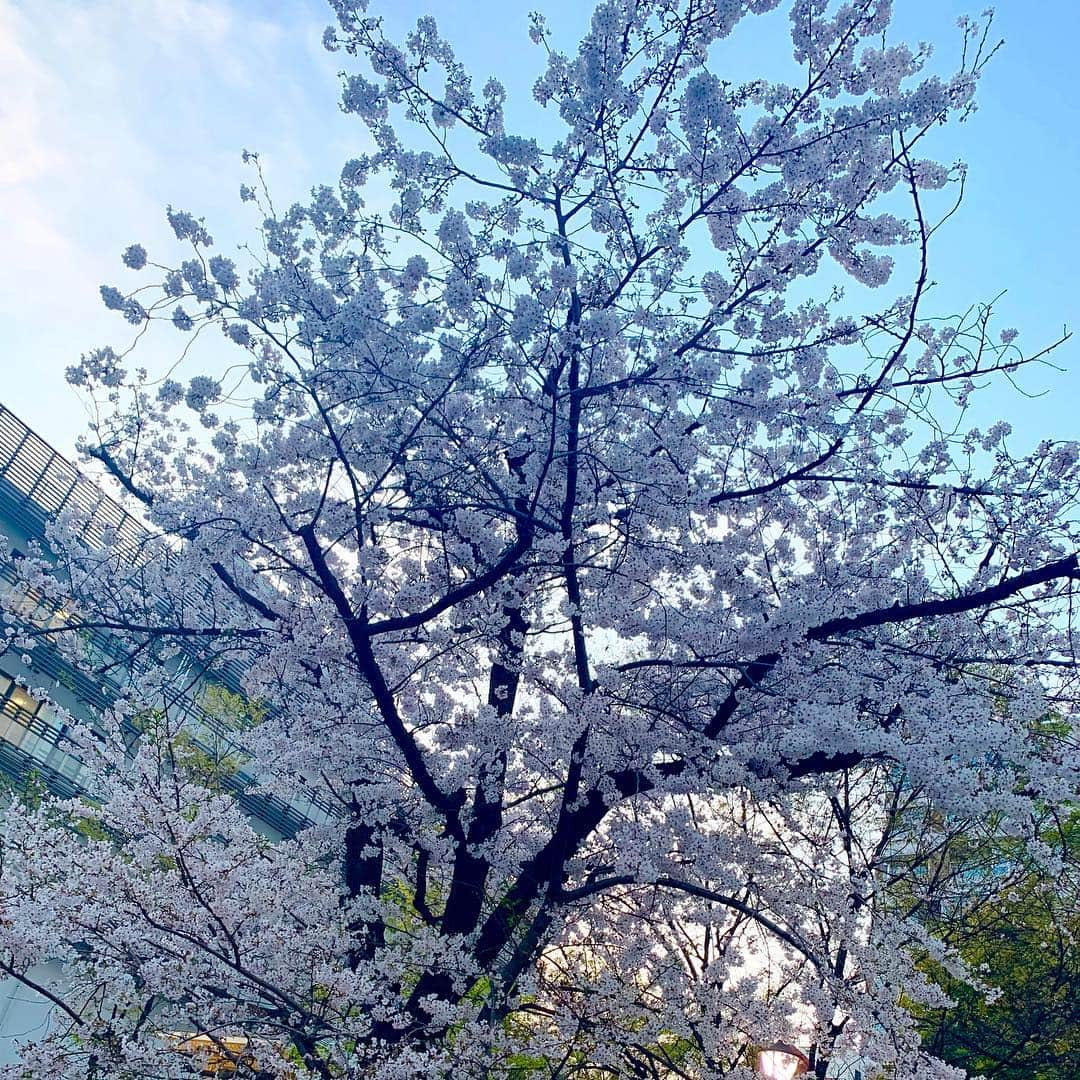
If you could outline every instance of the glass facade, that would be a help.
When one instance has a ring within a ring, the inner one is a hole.
[[[50,696],[74,715],[87,719],[110,706],[119,693],[119,685],[108,677],[93,678],[70,664],[54,646],[42,641],[33,649],[32,672],[10,653],[0,656],[0,773],[19,788],[35,780],[61,796],[79,795],[81,765],[66,746],[65,729],[55,710],[35,699],[24,687],[50,684]],[[30,542],[43,538],[48,520],[68,506],[90,514],[85,539],[92,546],[108,541],[116,548],[135,547],[145,534],[142,526],[80,473],[0,403],[0,528],[12,556],[22,553]],[[325,820],[333,811],[316,798],[286,800],[256,790],[258,781],[241,766],[222,778],[222,786],[233,794],[258,829],[271,835],[290,836],[309,821]],[[68,616],[63,606],[36,594],[19,584],[11,561],[0,553],[0,596],[22,616],[40,626],[60,626]],[[192,746],[214,756],[226,745],[241,761],[243,757],[231,742],[228,722],[204,707],[196,694],[168,704],[184,713]],[[107,633],[80,634],[80,647],[93,659],[109,661],[117,652]],[[214,675],[228,692],[240,693],[239,667],[228,663]]]

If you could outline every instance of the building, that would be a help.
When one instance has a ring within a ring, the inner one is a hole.
[[[56,703],[82,719],[109,707],[120,689],[108,676],[96,680],[71,667],[55,650],[43,642],[35,648],[31,671],[15,655],[0,655],[0,773],[21,787],[33,776],[56,795],[69,796],[80,794],[80,763],[65,749],[63,726],[48,705],[36,700],[21,684],[47,686]],[[100,542],[102,530],[113,529],[119,544],[143,531],[140,524],[84,477],[65,459],[0,403],[0,530],[15,554],[24,552],[29,542],[43,539],[48,519],[70,505],[93,511],[91,542]],[[313,799],[300,804],[253,791],[257,780],[241,769],[224,781],[259,830],[274,838],[290,836],[309,821],[325,819],[331,808]],[[14,589],[21,591],[17,602],[26,613],[43,625],[63,620],[63,610],[18,586],[12,563],[0,554],[0,587],[10,598]],[[193,743],[211,752],[210,740],[229,739],[229,731],[195,700],[185,703],[191,718]],[[226,689],[240,693],[240,669],[234,662],[218,673]],[[108,656],[110,644],[103,634],[93,643],[101,654]]]
[[[91,721],[96,712],[108,708],[119,692],[119,685],[108,677],[95,679],[72,667],[55,649],[43,642],[34,648],[30,669],[16,653],[0,654],[0,781],[11,791],[37,784],[64,798],[84,794],[81,763],[68,749],[63,721],[48,703],[36,699],[27,687],[46,687],[53,701],[74,716]],[[76,468],[0,403],[0,530],[12,555],[24,553],[33,541],[43,539],[48,520],[70,505],[91,513],[90,543],[102,543],[107,532],[118,543],[138,539],[144,527],[79,472]],[[309,822],[326,820],[332,809],[316,798],[288,801],[257,790],[257,778],[242,769],[224,774],[220,782],[233,794],[258,831],[274,839],[290,836]],[[11,980],[0,984],[0,1064],[14,1060],[13,1039],[31,1037],[48,1025],[48,1007],[27,989]],[[63,609],[19,585],[10,557],[0,552],[0,592],[41,625],[58,624],[64,619]],[[229,728],[196,699],[181,703],[190,717],[191,740],[195,746],[217,754],[223,741],[230,746]],[[226,691],[240,693],[240,668],[234,663],[217,673]],[[109,656],[110,642],[101,634],[91,644],[101,655]]]

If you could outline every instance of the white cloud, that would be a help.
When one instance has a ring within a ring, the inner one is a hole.
[[[102,308],[96,292],[103,281],[127,286],[137,280],[119,264],[119,252],[134,240],[172,254],[172,239],[163,217],[166,202],[206,215],[212,232],[226,248],[251,235],[251,217],[240,207],[236,189],[248,176],[239,159],[242,148],[259,149],[279,201],[301,197],[312,184],[335,176],[354,126],[335,112],[335,63],[315,46],[325,20],[303,0],[277,4],[255,13],[233,0],[0,0],[0,234],[4,239],[0,270],[0,325],[4,326],[5,350],[0,355],[0,399],[66,449],[85,422],[79,404],[63,380],[63,370],[85,349],[104,342],[123,343],[129,328]],[[148,352],[179,349],[175,337],[160,336]]]

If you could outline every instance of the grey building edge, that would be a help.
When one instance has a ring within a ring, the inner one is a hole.
[[[81,764],[68,750],[63,725],[47,703],[37,701],[21,685],[49,685],[54,701],[79,719],[92,720],[94,713],[108,708],[119,692],[119,685],[109,677],[93,678],[69,664],[55,649],[41,642],[34,650],[30,670],[11,651],[0,656],[0,773],[20,788],[35,780],[60,797],[73,797],[85,793],[79,778]],[[95,546],[111,535],[117,544],[137,541],[147,530],[0,402],[0,529],[13,551],[24,551],[27,543],[44,539],[47,523],[68,506],[91,515],[86,539]],[[334,813],[330,805],[316,796],[291,801],[257,790],[257,778],[242,770],[226,775],[221,781],[259,831],[278,837],[291,837],[307,824],[327,820]],[[193,697],[172,703],[190,715],[193,743],[209,751],[199,738],[211,738],[219,745],[229,743],[229,731]],[[27,605],[42,622],[56,617],[55,606],[18,586],[13,564],[0,554],[0,591],[18,591],[18,603]],[[240,694],[242,667],[234,660],[216,667],[213,678],[226,689]],[[90,647],[106,658],[114,649],[106,634],[93,634]]]

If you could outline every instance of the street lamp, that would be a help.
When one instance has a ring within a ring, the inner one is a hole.
[[[790,1044],[779,1042],[762,1048],[758,1053],[756,1065],[758,1073],[766,1080],[791,1080],[808,1072],[810,1067],[810,1060],[799,1050]]]

